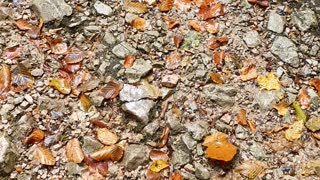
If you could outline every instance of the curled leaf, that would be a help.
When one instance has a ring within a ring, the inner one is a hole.
[[[169,165],[166,161],[161,160],[157,160],[153,162],[150,166],[150,170],[154,172],[159,172],[164,169],[170,166]]]
[[[49,86],[50,86],[57,90],[63,94],[70,94],[71,90],[71,85],[70,87],[69,81],[65,80],[67,79],[59,78],[54,78],[49,81]]]
[[[161,0],[161,1],[159,5],[159,11],[164,12],[170,11],[172,8],[174,4],[174,0]]]
[[[229,42],[228,41],[228,38],[224,37],[217,38],[213,37],[215,38],[209,38],[211,39],[207,40],[206,44],[209,49],[213,50],[217,48],[225,43]]]
[[[277,77],[277,76],[272,73],[269,73],[265,76],[261,76],[263,75],[258,76],[257,81],[260,86],[262,89],[271,90],[277,90],[281,89],[281,85]]]
[[[116,143],[119,139],[117,135],[113,133],[106,128],[101,128],[97,130],[97,139],[101,142],[106,145],[112,145]]]
[[[249,160],[247,161],[246,161],[239,166],[235,168],[235,172],[238,172],[246,177],[250,179],[255,179],[259,174],[259,176],[263,176],[267,167],[263,162],[253,160]]]
[[[45,133],[42,130],[38,129],[34,129],[30,135],[23,141],[23,144],[27,145],[28,144],[32,144],[41,142],[44,138],[45,137]]]
[[[281,102],[277,104],[273,107],[278,111],[278,114],[284,116],[288,113],[288,109],[289,105],[288,104],[284,102]]]
[[[106,99],[113,99],[113,98],[117,97],[121,90],[123,86],[123,85],[124,84],[119,81],[109,81],[106,86],[101,89],[100,90],[100,94]]]
[[[213,58],[213,62],[217,65],[223,65],[225,57],[226,57],[226,55],[224,51],[220,51],[222,52],[215,52]]]
[[[258,74],[257,69],[255,64],[251,64],[253,65],[250,65],[241,69],[240,76],[240,78],[242,81],[246,81],[251,80],[257,78]]]
[[[132,67],[133,64],[135,60],[135,57],[132,55],[128,55],[125,57],[124,66],[125,68],[129,68]]]
[[[178,20],[171,18],[170,18],[167,16],[163,16],[162,18],[163,20],[167,25],[169,29],[172,29],[180,25],[180,22]]]
[[[141,30],[145,28],[146,22],[143,18],[138,17],[134,19],[130,22],[130,23],[132,27],[138,30]]]
[[[161,148],[165,146],[167,142],[169,137],[170,129],[167,127],[166,126],[163,130],[162,134],[160,138],[160,141],[158,147]]]
[[[179,48],[182,43],[184,39],[184,37],[180,34],[176,34],[174,37],[174,43],[175,47]]]
[[[145,4],[138,2],[131,2],[130,0],[126,0],[124,4],[124,6],[123,6],[126,11],[131,13],[142,14],[147,12],[148,10],[147,6]]]
[[[66,146],[66,156],[69,162],[80,163],[81,163],[84,158],[84,155],[80,145],[80,143],[78,139],[74,138],[69,141]]]
[[[149,158],[153,161],[158,160],[163,160],[167,162],[169,161],[169,156],[167,155],[168,154],[160,150],[156,150],[154,149],[152,150],[151,150],[149,154]]]
[[[309,84],[312,86],[317,90],[318,96],[320,96],[320,79],[319,78],[315,78],[315,79],[310,80]]]
[[[237,123],[243,126],[246,126],[247,125],[246,110],[244,109],[240,109],[240,110],[237,115],[236,117]]]
[[[40,146],[35,149],[35,158],[42,164],[46,165],[51,166],[55,165],[55,159],[50,150],[44,147]]]
[[[303,109],[304,108],[308,108],[310,106],[311,102],[311,97],[309,96],[306,88],[304,88],[300,90],[298,95],[298,99]]]
[[[80,105],[81,109],[86,112],[88,112],[88,111],[92,105],[90,100],[88,96],[83,93],[81,93],[79,97]]]
[[[113,161],[117,161],[121,159],[123,155],[124,151],[122,147],[118,145],[112,145],[110,146],[106,146],[99,150],[90,154],[90,157],[94,159],[94,160],[101,161],[106,161],[110,160]]]
[[[216,84],[224,84],[224,81],[219,73],[211,72],[209,75],[211,80]]]

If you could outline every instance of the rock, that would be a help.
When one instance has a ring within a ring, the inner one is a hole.
[[[138,82],[140,79],[141,78],[149,73],[152,69],[152,65],[147,61],[141,59],[137,59],[134,63],[133,66],[127,69],[126,69],[125,73],[127,77],[129,82],[131,83]]]
[[[136,101],[128,102],[122,105],[122,109],[127,112],[133,115],[146,124],[149,120],[149,114],[150,110],[154,107],[155,103],[154,101],[150,100],[138,100],[140,101]]]
[[[116,39],[113,35],[113,34],[109,32],[105,32],[104,39],[103,40],[106,44],[113,45],[116,43]]]
[[[275,12],[277,11],[271,11],[269,15],[268,26],[267,24],[267,29],[277,33],[282,33],[284,29],[285,25],[285,23],[284,18],[280,15]]]
[[[249,148],[250,153],[257,159],[260,160],[265,159],[267,157],[265,153],[265,151],[262,145],[258,143],[254,142]]]
[[[20,173],[22,174],[18,174],[17,179],[18,180],[32,180],[32,176],[30,174],[24,173]]]
[[[316,26],[318,25],[317,18],[315,12],[310,9],[306,8],[308,9],[296,11],[293,13],[292,14],[292,22],[300,29],[298,30],[304,31],[308,30],[311,26]]]
[[[82,149],[85,154],[89,154],[93,152],[98,150],[103,147],[103,144],[102,144],[97,140],[94,138],[90,136],[84,136],[82,142],[83,142],[82,145]]]
[[[109,6],[105,4],[100,1],[96,1],[94,5],[94,7],[98,14],[100,14],[108,16],[112,15],[112,8]]]
[[[257,93],[256,93],[254,98],[255,98],[254,102],[258,104],[261,110],[265,111],[270,110],[272,109],[279,99],[280,96],[283,95],[283,91],[281,90],[277,90],[269,91],[265,90],[261,90]]]
[[[68,175],[80,175],[82,174],[82,170],[86,169],[86,167],[79,166],[78,164],[71,162],[69,162],[65,165]]]
[[[36,68],[38,69],[34,69],[31,71],[31,75],[37,77],[39,77],[43,75],[44,73],[43,69],[40,69]]]
[[[124,156],[121,162],[127,168],[131,170],[138,168],[138,166],[143,165],[149,161],[149,154],[150,150],[148,146],[133,144],[126,146],[124,153]]]
[[[72,13],[72,7],[67,4],[64,0],[33,0],[32,3],[36,10],[40,15],[45,23],[56,19],[61,19],[65,16],[70,16]]]
[[[320,117],[314,117],[312,118],[305,123],[307,124],[305,124],[307,128],[313,132],[318,131],[316,130],[320,130]]]
[[[126,23],[129,23],[130,24],[132,20],[140,16],[137,16],[139,15],[128,13],[126,13],[125,18]]]
[[[202,144],[197,144],[196,149],[197,154],[198,156],[202,156],[204,153],[203,151]]]
[[[190,122],[186,124],[187,131],[191,133],[192,134],[192,138],[194,138],[194,139],[199,141],[202,140],[203,137],[208,134],[208,132],[209,124],[207,122],[203,121],[196,121],[194,122]]]
[[[173,151],[172,156],[171,163],[173,164],[174,168],[178,169],[179,167],[184,165],[190,162],[191,161],[191,157],[190,154],[181,149],[177,149]]]
[[[10,139],[4,133],[0,133],[0,174],[2,175],[6,175],[11,173],[14,169],[16,163],[18,159],[18,153],[13,143],[11,143]]]
[[[189,133],[186,133],[182,135],[181,138],[182,142],[186,145],[189,150],[193,150],[197,144],[197,141],[194,140]]]
[[[202,164],[195,162],[195,176],[200,179],[203,180],[210,179],[210,174],[209,170],[202,165]]]
[[[15,124],[14,122],[13,129],[13,136],[12,136],[15,140],[20,141],[24,140],[26,136],[27,137],[30,134],[32,130],[32,126],[34,123],[31,117],[26,114],[24,116],[23,114]]]
[[[99,91],[92,91],[94,92],[90,93],[89,97],[92,103],[95,107],[101,107],[104,101],[104,97],[101,95]]]
[[[234,104],[235,102],[235,97],[237,93],[237,89],[232,86],[224,85],[223,85],[210,84],[203,87],[203,91],[208,98],[212,100],[216,103],[221,106],[229,106]]]
[[[132,47],[129,43],[125,42],[123,42],[117,45],[112,49],[112,53],[116,55],[117,57],[122,59],[126,57],[125,56],[129,55],[133,55],[137,53],[136,49]]]
[[[152,99],[156,99],[159,97],[161,97],[161,90],[157,87],[156,86],[145,83],[142,85],[138,86],[134,86],[129,84],[125,84],[119,94],[120,98],[120,100],[126,102],[131,101],[135,101],[147,98]]]
[[[161,83],[163,86],[171,88],[176,86],[180,78],[180,76],[176,74],[172,74],[174,75],[165,75],[162,79]]]
[[[183,43],[181,46],[181,49],[186,50],[195,48],[199,46],[201,37],[199,32],[194,31],[190,31],[185,35]]]
[[[148,136],[153,136],[159,128],[160,126],[160,124],[158,120],[155,120],[153,121],[144,127],[143,132],[145,134]]]
[[[318,45],[313,45],[309,53],[310,55],[315,56],[316,56],[320,48]]]
[[[275,55],[279,57],[282,61],[294,67],[298,67],[299,65],[299,60],[297,51],[297,47],[295,45],[291,40],[286,37],[280,36],[278,36],[274,41],[271,48],[271,52]]]
[[[258,46],[261,42],[261,40],[258,32],[256,31],[247,31],[249,32],[245,33],[243,38],[248,47],[254,47]]]
[[[237,139],[242,139],[242,140],[247,138],[248,136],[247,130],[241,125],[238,125],[235,130],[235,135]]]
[[[170,133],[172,134],[176,134],[182,131],[184,128],[181,123],[181,117],[177,116],[173,111],[171,108],[165,115],[165,118],[168,125],[171,131]]]
[[[197,180],[196,176],[193,174],[186,171],[181,171],[181,174],[184,180]]]

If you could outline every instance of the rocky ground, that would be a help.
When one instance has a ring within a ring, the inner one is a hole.
[[[115,0],[96,1],[74,0],[1,0],[0,5],[0,60],[1,64],[0,81],[1,97],[0,120],[0,179],[173,179],[243,179],[249,178],[266,179],[319,179],[320,173],[319,145],[320,131],[320,0],[272,0],[268,1],[226,0],[207,0],[209,6],[219,7],[213,14],[209,12],[197,13],[205,6],[201,0],[176,0],[173,6],[154,0],[140,0],[140,4],[133,4],[129,1]],[[227,154],[218,147],[221,157],[212,157],[203,144],[205,137],[218,132],[225,133],[228,142],[236,147],[236,154]],[[101,164],[91,159],[102,147],[116,147],[125,154],[118,153],[120,160],[109,156]],[[152,169],[153,157],[149,151],[162,150],[162,159],[169,166],[157,172]],[[263,77],[269,73],[276,76],[274,81]],[[233,159],[226,160],[227,155]]]

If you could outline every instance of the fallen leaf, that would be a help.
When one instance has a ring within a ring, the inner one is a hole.
[[[40,146],[35,149],[35,158],[42,164],[46,165],[51,166],[55,165],[55,159],[50,150],[44,147]]]
[[[119,139],[117,135],[110,131],[106,128],[101,128],[97,130],[97,139],[101,142],[106,145],[112,145],[116,143]]]
[[[167,65],[165,65],[167,69],[171,70],[175,69],[180,66],[181,56],[179,52],[178,51],[174,51],[172,52],[165,58],[166,64]]]
[[[151,150],[149,154],[149,158],[153,161],[158,160],[163,160],[167,162],[169,161],[169,156],[167,155],[168,154],[160,150],[156,150],[154,149],[152,150]]]
[[[236,118],[237,123],[243,126],[246,126],[247,125],[246,110],[244,109],[240,109],[240,110],[237,115]]]
[[[255,179],[257,176],[262,177],[265,173],[266,168],[267,170],[267,165],[264,163],[260,161],[252,160],[247,160],[239,166],[235,168],[235,172],[238,172],[246,177],[250,179]]]
[[[126,0],[124,3],[124,6],[123,6],[126,11],[131,13],[142,14],[147,12],[148,10],[147,6],[145,4],[138,2],[131,2],[130,0]]]
[[[106,99],[112,99],[117,97],[121,90],[123,86],[123,83],[119,81],[109,81],[106,86],[101,89],[100,90],[100,94]]]
[[[107,123],[103,120],[92,120],[89,122],[96,126],[101,128],[105,128],[108,127]]]
[[[215,132],[210,135],[206,137],[202,145],[207,147],[206,154],[207,157],[214,160],[219,160],[227,162],[232,160],[235,155],[236,155],[237,151],[237,147],[230,143],[229,143],[227,139],[229,137],[225,134],[220,132]]]
[[[28,88],[31,89],[33,86],[34,82],[34,78],[31,74],[29,69],[24,66],[23,64],[19,63],[18,64],[17,68],[13,69],[12,75],[13,73],[13,75],[11,83],[12,90],[16,92],[20,92],[23,91]]]
[[[192,1],[193,0],[175,0],[174,2],[174,6],[178,9],[184,11],[188,11],[186,10],[190,9]]]
[[[75,138],[69,141],[66,146],[66,156],[69,162],[80,163],[83,161],[84,157],[83,151],[82,151],[79,140]]]
[[[219,52],[215,52],[213,58],[213,62],[217,65],[223,65],[224,64],[224,60],[226,56],[225,52],[223,51]]]
[[[217,73],[211,72],[209,75],[211,80],[216,84],[224,84],[224,81],[219,73]]]
[[[167,25],[169,29],[172,29],[180,25],[180,22],[178,20],[171,18],[170,18],[167,16],[163,16],[162,18],[163,20]]]
[[[72,52],[68,52],[64,58],[64,61],[68,64],[73,64],[81,62],[85,57],[85,55],[86,53],[82,51],[70,51]]]
[[[138,17],[134,19],[130,22],[130,23],[132,27],[138,30],[141,30],[145,28],[146,22],[143,18]]]
[[[256,132],[256,125],[252,122],[254,121],[248,120],[247,121],[251,132],[254,133]]]
[[[68,50],[67,43],[63,42],[59,42],[59,43],[50,44],[51,49],[52,53],[60,55],[62,54],[66,54]]]
[[[190,20],[188,21],[187,22],[188,26],[189,26],[193,29],[198,32],[203,32],[205,29],[201,24],[199,21],[195,20]]]
[[[93,170],[86,169],[82,171],[80,180],[105,180],[106,178],[102,175],[95,169]]]
[[[318,96],[320,96],[320,79],[319,78],[315,78],[315,79],[310,80],[309,84],[312,86],[317,90]]]
[[[67,72],[70,73],[74,73],[74,74],[78,72],[81,68],[81,64],[79,63],[75,64],[66,64],[62,65],[62,69],[61,67],[62,70]]]
[[[213,38],[208,39],[206,43],[207,47],[212,50],[216,49],[217,48],[225,43],[229,42],[228,41],[228,38],[223,37],[217,38],[213,37]]]
[[[170,129],[167,127],[166,126],[163,130],[162,134],[160,138],[160,141],[158,147],[161,148],[165,146],[167,142],[169,137]]]
[[[110,146],[106,146],[99,150],[90,154],[90,157],[94,159],[94,160],[101,161],[106,161],[110,160],[113,161],[117,161],[121,159],[123,155],[124,151],[122,147],[118,145],[112,145]]]
[[[166,168],[170,166],[169,165],[166,161],[161,160],[157,160],[153,162],[150,166],[150,170],[154,172],[158,172],[157,173]]]
[[[14,23],[17,27],[19,30],[23,30],[24,31],[29,30],[33,28],[33,25],[22,19],[19,20]]]
[[[27,35],[28,34],[30,38],[35,39],[39,37],[40,33],[40,28],[36,26],[34,26],[29,30],[27,31]]]
[[[295,119],[299,121],[300,120],[304,122],[306,121],[307,117],[303,110],[301,108],[298,102],[294,101],[296,102],[293,102],[293,106],[295,110],[296,115]]]
[[[206,23],[205,28],[209,33],[213,34],[217,34],[219,31],[219,23],[216,22],[212,20],[208,20]]]
[[[183,180],[183,178],[181,174],[178,170],[176,170],[171,174],[170,179],[171,180]]]
[[[248,0],[249,4],[250,3],[256,4],[262,7],[268,7],[269,5],[269,0]]]
[[[50,80],[48,85],[52,87],[57,90],[63,94],[70,94],[71,90],[71,87],[69,82],[65,79],[61,78],[54,78]]]
[[[146,171],[145,177],[146,175],[146,180],[161,180],[161,177],[159,173],[151,171],[152,170],[148,169]]]
[[[288,109],[289,105],[285,102],[281,102],[275,105],[274,104],[274,108],[278,111],[278,114],[284,116],[288,113]]]
[[[311,97],[309,96],[306,88],[302,88],[299,92],[298,97],[298,99],[302,107],[303,109],[304,107],[304,109],[309,107],[311,103]]]
[[[265,76],[261,76],[263,75],[258,76],[257,81],[258,83],[262,89],[271,90],[277,90],[281,89],[281,85],[279,81],[277,76],[272,73],[269,73]]]
[[[258,74],[257,69],[255,64],[251,64],[253,65],[250,65],[241,69],[240,75],[240,79],[243,81],[248,81],[254,79],[258,77]]]
[[[174,4],[174,0],[161,0],[161,1],[159,5],[159,11],[164,12],[170,11],[172,8]]]
[[[199,16],[201,20],[206,20],[211,18],[216,17],[223,15],[224,15],[224,5],[220,3],[215,3],[217,4],[202,4],[199,9],[198,16]]]
[[[100,80],[97,78],[93,78],[91,79],[86,81],[79,86],[79,90],[82,92],[85,92],[90,91],[98,87],[100,83]]]
[[[0,71],[0,96],[1,96],[5,95],[3,94],[9,91],[11,86],[11,76],[10,67],[4,64],[2,64],[2,67]]]
[[[133,64],[135,60],[135,57],[132,55],[128,55],[125,57],[124,66],[125,68],[129,68],[132,67]]]
[[[174,37],[174,43],[175,47],[179,48],[181,45],[184,39],[184,37],[180,34],[176,34]]]
[[[315,131],[317,132],[313,132],[312,134],[316,139],[320,140],[320,131]]]
[[[88,111],[92,105],[90,100],[88,96],[83,93],[81,93],[79,97],[80,105],[81,109],[86,112],[88,112]]]
[[[27,145],[28,144],[33,144],[41,142],[44,138],[45,137],[45,133],[42,130],[38,129],[34,129],[30,135],[23,141],[23,144]]]
[[[3,56],[8,59],[12,59],[11,60],[16,58],[20,58],[22,56],[23,52],[23,48],[21,47],[10,47],[12,48],[8,48],[3,51]]]
[[[300,120],[298,120],[292,123],[286,131],[285,134],[285,138],[289,141],[293,141],[300,138],[302,134],[304,127],[304,121]]]

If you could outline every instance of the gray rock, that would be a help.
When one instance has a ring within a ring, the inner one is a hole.
[[[320,48],[318,45],[313,45],[309,53],[310,55],[315,56],[316,56]]]
[[[186,145],[189,150],[193,150],[195,147],[197,143],[198,142],[194,140],[189,133],[186,133],[182,135],[181,138],[182,142]]]
[[[38,77],[42,76],[44,72],[43,69],[37,69],[39,68],[35,69],[34,69],[31,71],[31,75],[37,77]]]
[[[128,13],[125,15],[125,19],[126,23],[131,23],[132,20],[138,17],[139,17],[139,16],[135,14]]]
[[[103,146],[104,145],[99,142],[99,141],[94,138],[90,136],[84,136],[82,142],[82,149],[85,154],[89,154],[102,148]]]
[[[181,171],[181,175],[182,175],[184,180],[197,180],[196,176],[193,174],[186,171]]]
[[[172,154],[172,158],[171,162],[175,168],[177,168],[186,164],[190,162],[191,160],[191,155],[188,153],[180,149],[176,149],[178,150],[174,150]]]
[[[304,31],[308,30],[311,26],[316,26],[318,25],[317,18],[315,12],[310,9],[306,9],[304,10],[294,11],[296,12],[292,13],[292,22],[300,29],[298,30]]]
[[[202,165],[202,164],[195,162],[195,170],[196,168],[195,175],[196,177],[202,180],[210,179],[210,174],[209,170]]]
[[[307,124],[305,124],[307,128],[313,132],[318,131],[316,130],[320,130],[320,117],[314,118],[316,117],[312,118],[305,123]]]
[[[141,78],[147,74],[152,70],[152,65],[147,61],[141,59],[137,59],[134,63],[133,66],[127,69],[126,69],[125,73],[127,77],[129,82],[132,83],[139,81],[140,79]]]
[[[6,115],[16,107],[12,104],[5,104],[3,105],[2,106],[0,110],[0,115]]]
[[[165,118],[168,125],[171,131],[170,133],[172,134],[176,134],[182,131],[184,128],[181,123],[181,117],[177,117],[177,116],[172,110],[171,108],[165,115]]]
[[[106,44],[113,45],[116,43],[116,39],[113,35],[113,34],[109,32],[105,32],[104,39],[103,39]]]
[[[20,173],[22,174],[18,174],[17,179],[18,180],[32,180],[32,176],[30,174],[26,173]]]
[[[203,90],[205,94],[208,98],[216,103],[221,106],[229,106],[234,104],[235,102],[235,97],[237,93],[237,89],[232,86],[224,85],[223,85],[210,84],[203,87]]]
[[[143,132],[145,134],[149,136],[150,136],[154,135],[159,128],[160,126],[160,124],[158,120],[155,120],[153,121],[144,127]]]
[[[72,162],[68,162],[65,166],[67,171],[67,174],[70,175],[80,175],[82,174],[82,170],[86,169],[86,166],[83,166],[83,167],[77,164]]]
[[[132,144],[126,147],[124,152],[124,156],[121,162],[127,168],[131,170],[138,168],[138,166],[143,165],[149,161],[148,154],[149,156],[150,149],[148,146]]]
[[[243,38],[248,47],[254,47],[258,46],[261,42],[261,40],[258,32],[256,31],[249,31],[245,33]]]
[[[241,125],[238,125],[235,130],[235,135],[237,139],[242,139],[242,140],[247,138],[248,136],[247,130]]]
[[[0,133],[0,174],[3,175],[1,174],[5,175],[11,173],[14,169],[14,167],[17,161],[18,157],[18,153],[14,145],[10,140],[8,136],[7,137],[4,133]]]
[[[272,109],[279,99],[280,96],[283,95],[283,91],[281,90],[276,90],[270,91],[264,90],[260,90],[255,96],[255,100],[254,100],[259,106],[261,110],[266,111]]]
[[[196,150],[198,156],[202,156],[204,154],[202,144],[197,144],[196,149]]]
[[[112,15],[112,8],[109,6],[105,4],[100,1],[96,1],[94,5],[94,7],[98,14],[100,14],[108,16]]]
[[[32,126],[34,123],[31,117],[25,114],[26,115],[21,116],[21,117],[13,126],[13,136],[12,136],[15,140],[20,141],[21,141],[30,134],[32,130]]]
[[[282,33],[284,29],[285,25],[285,23],[284,18],[280,15],[275,12],[277,11],[271,11],[269,15],[269,21],[268,19],[267,29],[277,33]]]
[[[99,91],[93,91],[89,96],[91,101],[93,105],[97,107],[101,107],[103,103],[104,99],[104,98],[100,93]]]
[[[125,102],[130,101],[135,101],[147,98],[151,99],[155,99],[159,97],[160,97],[161,93],[160,89],[158,87],[151,85],[144,86],[146,85],[135,86],[128,84],[124,84],[123,88],[122,89],[119,94],[120,98],[120,100]]]
[[[275,55],[279,57],[282,61],[294,67],[298,67],[299,65],[299,60],[297,51],[297,47],[295,45],[291,40],[286,37],[280,36],[278,36],[274,41],[271,48],[271,52]]]
[[[126,57],[125,56],[129,55],[133,55],[137,53],[136,49],[130,45],[130,44],[126,42],[123,42],[117,45],[112,49],[112,53],[116,55],[117,57],[122,59]]]
[[[250,153],[257,159],[260,160],[267,158],[266,157],[265,151],[262,145],[259,143],[254,142],[249,148]]]
[[[127,112],[133,115],[146,124],[149,120],[149,114],[150,110],[154,107],[155,103],[154,101],[150,100],[140,100],[138,101],[128,102],[122,105],[122,109]]]
[[[61,19],[65,16],[70,16],[72,13],[72,7],[67,4],[64,0],[33,0],[32,3],[32,4],[39,13],[45,23],[56,19]]]
[[[194,138],[196,140],[202,140],[203,137],[208,134],[208,132],[209,124],[207,122],[203,121],[198,121],[194,122],[190,122],[186,124],[187,131],[191,133],[192,134],[192,138]]]

